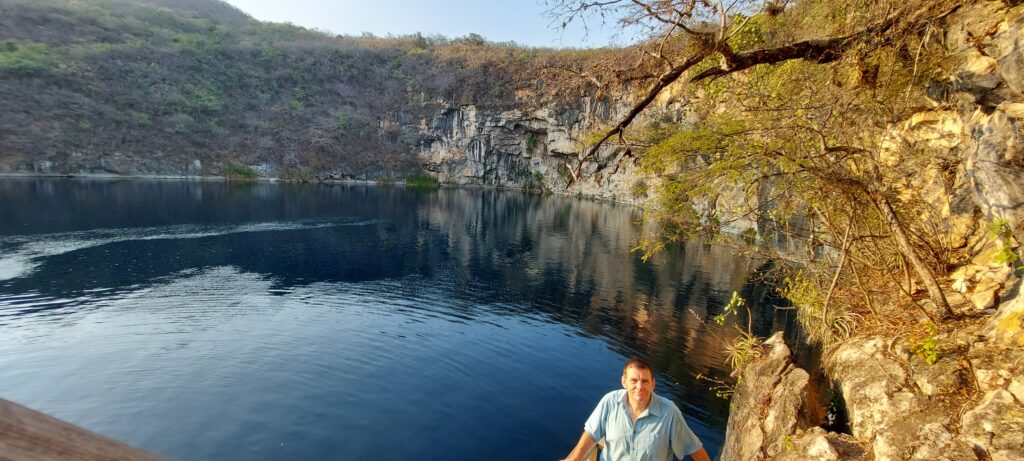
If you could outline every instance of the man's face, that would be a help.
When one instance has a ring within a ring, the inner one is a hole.
[[[622,385],[627,390],[630,400],[642,405],[646,405],[655,386],[655,382],[650,369],[639,369],[630,365],[625,371],[622,377]]]

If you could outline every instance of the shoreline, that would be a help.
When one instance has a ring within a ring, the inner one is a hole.
[[[180,181],[213,182],[230,182],[249,183],[253,182],[276,183],[312,183],[335,184],[382,184],[382,181],[353,179],[339,180],[315,180],[311,181],[261,177],[241,180],[233,180],[223,176],[170,175],[133,175],[93,173],[0,173],[0,179],[11,178],[36,178],[59,179],[114,180],[122,179],[131,180],[157,180]],[[404,181],[394,181],[390,184],[404,184]]]
[[[17,173],[5,172],[0,174],[0,179],[13,178],[79,179],[84,180],[151,180],[174,181],[219,182],[254,183],[326,184],[365,185],[387,186],[391,185],[406,186],[406,181],[402,180],[384,181],[364,179],[296,180],[276,178],[259,177],[251,179],[233,180],[223,176],[163,175],[131,175],[96,173]],[[500,185],[472,184],[454,184],[438,183],[438,189],[447,188],[472,188],[519,191],[530,193],[558,195],[568,197],[584,198],[603,202],[642,207],[642,204],[610,199],[601,197],[548,189],[538,190]]]

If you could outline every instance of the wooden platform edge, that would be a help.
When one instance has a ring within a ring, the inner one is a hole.
[[[144,460],[148,461],[161,459],[139,449],[98,434],[7,400],[0,398],[0,461],[47,461],[68,460],[97,461],[120,460],[129,461]]]

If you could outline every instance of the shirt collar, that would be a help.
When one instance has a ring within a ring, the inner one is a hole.
[[[652,392],[648,406],[645,410],[646,413],[651,415],[658,416],[661,414],[662,407],[660,400],[656,394]],[[623,390],[622,398],[620,402],[624,408],[628,409],[628,397],[629,399],[628,391]],[[643,412],[641,416],[644,414]]]

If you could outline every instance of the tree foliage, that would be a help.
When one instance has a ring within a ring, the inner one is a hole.
[[[633,67],[604,72],[609,81],[646,83],[631,111],[586,150],[576,168],[597,160],[596,153],[604,142],[618,142],[637,155],[642,168],[661,179],[658,202],[649,212],[666,226],[661,236],[641,246],[649,253],[699,232],[715,233],[734,220],[754,221],[763,237],[785,236],[802,240],[808,250],[785,255],[802,278],[783,292],[800,307],[811,335],[826,342],[850,334],[855,317],[844,306],[859,306],[871,312],[883,300],[871,286],[882,284],[905,290],[908,299],[918,300],[913,286],[904,287],[895,274],[914,272],[928,291],[929,302],[917,303],[935,321],[951,314],[934,274],[944,274],[951,250],[921,216],[929,216],[928,204],[907,181],[914,173],[940,167],[953,160],[900,137],[899,129],[911,114],[939,103],[926,98],[924,86],[942,72],[942,47],[935,32],[942,19],[958,8],[960,2],[945,0],[882,2],[805,0],[797,2],[713,2],[701,0],[581,2],[553,1],[553,13],[571,21],[596,12],[618,18],[621,25],[648,34]],[[661,124],[633,127],[635,121],[659,96],[683,86],[691,115],[685,124]],[[735,209],[724,210],[720,204],[727,193]]]

